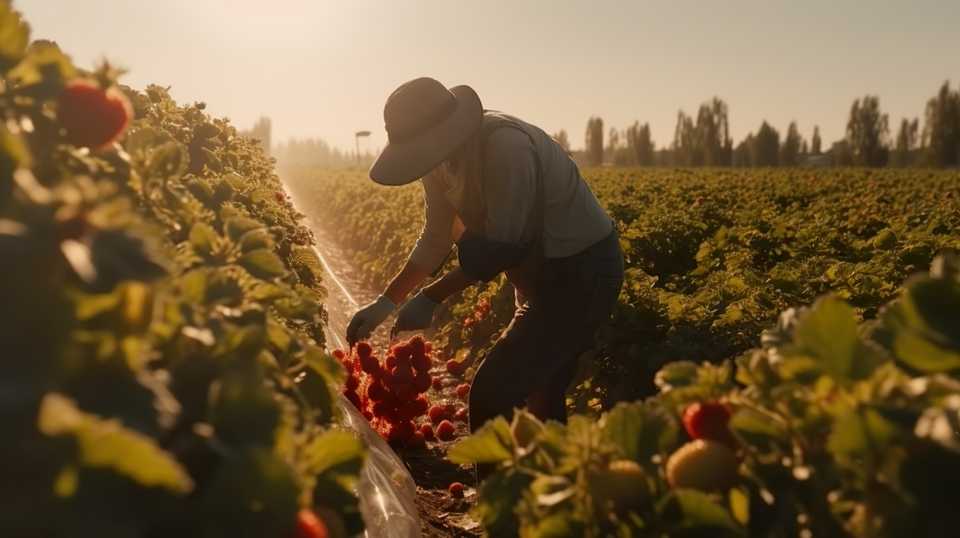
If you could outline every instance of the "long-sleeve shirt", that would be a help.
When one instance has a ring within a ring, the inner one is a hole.
[[[510,128],[495,129],[489,136],[483,151],[483,200],[472,200],[465,189],[464,178],[447,174],[444,167],[438,167],[422,179],[425,200],[426,222],[409,260],[418,266],[432,270],[443,262],[464,225],[459,216],[468,204],[485,203],[484,235],[491,240],[521,244],[533,239],[536,228],[530,217],[536,205],[538,158],[541,166],[545,196],[543,232],[543,247],[546,258],[562,258],[578,253],[609,235],[613,224],[580,174],[576,165],[559,145],[539,128],[512,117],[488,112],[484,122],[494,114],[501,120],[506,119],[521,130]]]

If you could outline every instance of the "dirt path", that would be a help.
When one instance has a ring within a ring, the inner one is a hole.
[[[417,504],[420,514],[422,536],[427,537],[472,537],[481,535],[478,523],[467,514],[476,495],[472,472],[448,462],[445,457],[446,443],[434,443],[425,449],[398,452],[417,484]],[[351,315],[362,305],[376,298],[377,292],[365,288],[356,276],[346,256],[324,229],[318,216],[309,210],[309,205],[298,199],[296,192],[287,187],[295,206],[306,216],[306,223],[314,233],[316,240],[316,250],[325,268],[324,282],[329,292],[325,302],[329,318],[326,334],[328,345],[331,349],[346,349],[345,334]],[[385,348],[389,342],[389,329],[393,319],[388,319],[370,339],[376,348]],[[467,485],[465,499],[454,499],[447,492],[448,485],[456,480]],[[431,373],[442,378],[449,392],[457,382],[442,367],[438,366]]]

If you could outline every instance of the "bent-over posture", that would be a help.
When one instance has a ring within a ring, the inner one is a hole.
[[[595,330],[610,317],[623,281],[623,261],[615,228],[564,149],[542,130],[515,117],[483,109],[478,95],[466,85],[447,89],[436,80],[420,77],[401,86],[388,97],[384,112],[388,143],[370,170],[371,179],[383,185],[403,185],[421,178],[425,196],[426,223],[408,261],[377,300],[361,308],[350,322],[347,336],[351,344],[370,335],[405,298],[443,265],[455,242],[460,265],[426,286],[399,308],[395,330],[426,330],[440,301],[479,281],[488,281],[505,272],[515,289],[517,307],[513,319],[479,367],[470,392],[469,413],[472,430],[501,414],[509,419],[514,408],[526,406],[541,419],[565,420],[565,393],[577,369],[577,357],[591,345]]]

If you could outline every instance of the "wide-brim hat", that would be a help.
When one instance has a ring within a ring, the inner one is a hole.
[[[379,184],[395,186],[406,184],[421,178],[445,160],[474,134],[482,126],[483,110],[480,98],[473,89],[465,85],[447,88],[435,79],[424,77],[409,81],[398,88],[388,97],[384,110],[384,119],[389,141],[370,169],[370,177]]]

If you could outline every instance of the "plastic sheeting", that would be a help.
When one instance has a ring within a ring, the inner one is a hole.
[[[366,529],[364,535],[368,538],[417,538],[421,536],[418,512],[415,502],[416,494],[415,483],[405,465],[380,435],[371,428],[368,422],[341,393],[338,402],[341,409],[341,426],[356,433],[367,448],[368,453],[357,486],[357,493]],[[314,245],[314,249],[326,271],[324,278],[335,285],[328,288],[327,306],[340,305],[344,310],[357,308],[357,302],[330,267],[323,252]],[[340,319],[334,324],[332,317],[326,329],[328,342],[336,342],[341,349],[346,349],[344,342],[345,319]],[[284,184],[282,190],[295,201],[288,186]]]
[[[366,527],[365,536],[372,538],[411,538],[421,536],[418,512],[415,502],[416,486],[405,465],[379,434],[371,428],[367,421],[346,398],[340,395],[339,402],[342,409],[342,425],[358,434],[368,451],[366,461],[357,486],[357,492],[360,502],[360,507]]]

